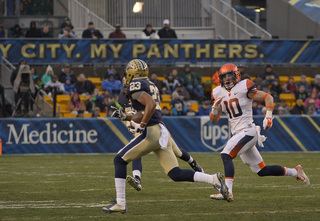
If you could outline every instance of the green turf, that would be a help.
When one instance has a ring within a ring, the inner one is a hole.
[[[143,158],[143,175],[142,179],[143,189],[140,193],[127,186],[127,198],[128,212],[124,214],[106,214],[101,211],[102,206],[106,205],[111,198],[115,196],[114,179],[113,155],[6,155],[0,156],[0,220],[247,220],[320,220],[320,153],[263,153],[266,164],[278,164],[291,167],[301,164],[311,181],[311,187],[307,187],[301,182],[291,177],[259,177],[255,174],[238,158],[234,160],[236,170],[234,191],[235,201],[231,202],[210,200],[209,195],[215,192],[211,185],[194,183],[174,183],[165,175],[155,156],[151,154]],[[195,154],[191,154],[204,168],[207,173],[212,173],[224,170],[219,154]],[[189,168],[188,163],[178,160],[182,168]],[[129,165],[129,173],[132,165]]]

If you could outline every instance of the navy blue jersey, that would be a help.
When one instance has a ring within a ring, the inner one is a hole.
[[[128,86],[127,91],[129,97],[132,102],[132,106],[136,111],[140,111],[146,109],[144,108],[146,107],[137,100],[132,98],[132,94],[143,91],[147,93],[152,97],[156,104],[156,109],[154,113],[150,119],[148,123],[148,125],[153,125],[157,123],[160,123],[162,120],[161,116],[162,116],[161,112],[160,103],[160,97],[158,89],[153,82],[152,82],[147,78],[136,78],[138,79],[133,79]]]
[[[126,94],[122,93],[120,93],[118,97],[118,102],[123,108],[127,113],[127,110],[131,110],[132,109],[132,105],[131,102]]]

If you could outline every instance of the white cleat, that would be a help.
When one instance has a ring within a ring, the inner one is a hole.
[[[210,198],[218,200],[225,200],[225,199],[221,193],[217,193],[219,194],[214,194],[210,195]],[[231,193],[229,193],[229,198],[228,196],[229,200],[228,202],[230,202],[234,200],[233,194]]]
[[[229,197],[229,194],[227,185],[225,183],[224,176],[219,172],[215,174],[212,176],[217,176],[217,178],[219,182],[219,184],[213,184],[214,188],[218,190],[221,194],[223,198],[229,202],[231,201]]]
[[[305,183],[306,183],[307,186],[310,186],[310,181],[306,174],[304,172],[301,165],[296,166],[295,168],[297,171],[297,175],[296,179],[301,181]]]
[[[102,208],[103,213],[104,212],[107,213],[119,212],[123,214],[124,213],[126,213],[127,209],[125,206],[119,205],[115,200],[113,204]]]

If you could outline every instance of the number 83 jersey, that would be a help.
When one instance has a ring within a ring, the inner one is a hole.
[[[161,123],[162,119],[162,115],[160,105],[160,95],[158,89],[153,82],[152,82],[147,78],[136,78],[132,80],[128,86],[127,91],[128,95],[131,100],[133,109],[137,110],[135,111],[140,111],[145,109],[145,106],[138,101],[143,92],[147,93],[152,97],[156,104],[156,109],[154,113],[149,121],[147,125],[150,126],[159,123]]]
[[[222,112],[226,114],[229,120],[231,129],[231,133],[234,135],[246,128],[254,126],[253,123],[252,104],[252,100],[248,96],[249,91],[257,91],[256,87],[252,81],[248,79],[245,79],[236,84],[229,92],[224,87],[218,86],[212,90],[212,98],[213,102],[216,98],[222,97],[222,101],[221,104],[222,108]]]

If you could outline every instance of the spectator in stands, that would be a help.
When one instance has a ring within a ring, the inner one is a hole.
[[[28,38],[40,38],[41,36],[41,32],[40,30],[36,28],[36,23],[35,21],[31,21],[30,24],[30,29],[27,30],[26,33],[25,37]]]
[[[67,24],[60,32],[58,36],[59,39],[75,39],[76,37],[76,36],[75,32],[71,29],[71,25],[69,24]]]
[[[171,72],[174,79],[178,80],[181,85],[184,85],[184,81],[182,77],[178,74],[178,71],[175,67]]]
[[[100,115],[101,111],[99,107],[95,107],[93,110],[92,117],[100,117]]]
[[[12,38],[20,38],[24,37],[24,33],[23,35],[22,30],[19,24],[15,24],[15,26],[10,28],[10,33],[9,37]]]
[[[207,101],[202,102],[202,106],[199,108],[198,115],[201,116],[209,116],[210,113],[212,109],[212,102],[209,100],[205,100]]]
[[[107,91],[112,95],[118,95],[123,89],[123,85],[121,81],[115,79],[115,73],[113,72],[109,72],[108,77],[108,79],[106,79],[103,81],[101,86],[103,91]]]
[[[21,65],[25,65],[27,64],[25,60],[21,60],[20,62],[19,60],[19,66],[15,68],[17,69],[13,70],[10,78],[11,85],[14,86],[14,82],[16,78]]]
[[[291,77],[290,77],[288,82],[283,86],[284,90],[286,93],[290,93],[295,94],[297,91],[297,87],[295,83],[294,84],[294,79]]]
[[[67,110],[71,112],[71,113],[78,114],[78,110],[79,111],[81,110],[85,112],[86,110],[86,108],[83,101],[81,99],[78,93],[77,92],[73,94],[67,104]]]
[[[186,116],[196,116],[197,114],[197,112],[192,109],[192,106],[190,102],[189,101],[186,105],[187,109]]]
[[[161,39],[165,38],[170,39],[177,39],[177,36],[174,30],[170,28],[170,23],[168,19],[165,19],[163,22],[163,28],[158,31],[158,35]]]
[[[126,35],[121,31],[121,27],[120,24],[118,24],[116,25],[116,29],[115,31],[110,33],[109,35],[109,39],[115,39],[113,38],[118,39],[122,39],[120,38],[125,39],[126,37]]]
[[[47,93],[48,95],[53,94],[55,88],[56,91],[56,94],[63,94],[65,90],[64,86],[60,81],[59,83],[57,75],[52,75],[52,76],[51,80],[44,85],[44,89]]]
[[[78,78],[78,80],[75,84],[76,91],[80,94],[83,95],[89,95],[93,93],[95,88],[95,86],[91,81],[86,79],[85,75],[82,73],[81,73]]]
[[[107,116],[111,116],[113,111],[114,110],[110,107],[115,105],[115,98],[111,95],[109,91],[105,91],[105,92],[102,103],[102,108],[103,112],[107,113]],[[111,115],[110,113],[111,110]]]
[[[79,110],[77,114],[77,118],[84,118],[84,111],[83,110]]]
[[[104,110],[104,107],[102,103],[103,103],[104,97],[101,91],[100,92],[98,88],[95,88],[93,94],[92,93],[89,99],[85,101],[86,109],[87,110],[90,112],[96,107],[100,107],[101,110]]]
[[[272,97],[273,96],[275,104],[276,103],[277,103],[279,99],[279,95],[283,92],[283,90],[280,84],[279,83],[278,79],[274,79],[273,83],[272,84],[270,89],[271,93]]]
[[[167,90],[165,83],[162,81],[157,79],[157,74],[154,72],[153,72],[150,77],[150,81],[151,81],[155,84],[159,91],[160,95],[165,94]]]
[[[71,22],[70,18],[66,17],[68,18],[65,18],[65,19],[61,26],[61,29],[64,29],[66,25],[70,25],[71,29],[74,29],[74,27]]]
[[[51,82],[52,75],[54,75],[54,73],[52,68],[49,64],[46,70],[46,73],[43,75],[41,79],[43,84],[46,85],[50,80]]]
[[[245,76],[248,74],[245,72],[245,68],[243,64],[240,64],[237,66],[239,71],[241,75],[241,76]]]
[[[247,79],[251,80],[251,77],[247,74],[242,75],[241,73],[241,80],[243,80]]]
[[[162,116],[171,116],[171,114],[168,108],[169,107],[164,106],[161,111],[162,112]]]
[[[84,30],[82,34],[82,38],[86,38],[99,39],[103,38],[103,36],[99,30],[95,28],[95,27],[93,22],[89,22],[88,24],[88,28]]]
[[[185,116],[187,111],[187,109],[186,105],[185,105],[183,100],[182,100],[177,92],[173,92],[175,93],[172,93],[172,98],[171,105],[172,115],[175,116]]]
[[[280,103],[275,106],[275,112],[279,111],[279,109],[283,109],[284,114],[286,115],[290,113],[290,111],[291,107],[288,105],[284,99],[280,99],[279,102]]]
[[[104,79],[107,79],[108,77],[109,72],[111,72],[115,73],[115,79],[117,80],[121,80],[121,78],[119,74],[118,72],[117,74],[117,70],[116,70],[114,65],[110,65],[108,70],[106,74],[105,75]]]
[[[320,91],[320,76],[318,73],[315,77],[315,80],[313,81],[311,86],[312,88],[316,88],[318,94]]]
[[[77,78],[76,77],[71,69],[71,68],[70,64],[66,63],[62,69],[60,74],[59,77],[59,81],[61,82],[65,82],[65,78],[68,76],[71,77],[71,83],[75,83],[77,82]]]
[[[318,114],[318,111],[316,107],[315,108],[315,103],[314,99],[310,99],[307,106],[305,106],[307,109],[307,113],[310,115],[314,115]]]
[[[159,37],[154,29],[153,29],[151,24],[147,24],[145,29],[142,31],[141,36],[142,39],[159,39]]]
[[[297,101],[296,99],[296,105],[292,108],[290,112],[291,112],[291,114],[297,115],[306,114],[306,110],[304,106],[303,100],[302,99],[298,99]]]
[[[301,79],[297,84],[297,88],[299,88],[302,84],[305,88],[305,92],[309,94],[310,94],[311,90],[311,84],[307,82],[306,77],[305,75],[301,75]]]
[[[262,113],[262,108],[260,107],[259,106],[257,101],[253,100],[252,105],[252,111],[253,115],[261,115]]]
[[[65,89],[64,94],[74,94],[72,93],[77,92],[76,87],[75,89],[75,84],[73,83],[71,83],[71,77],[66,77],[65,80],[64,87]]]
[[[201,77],[195,72],[191,71],[190,66],[189,64],[186,64],[184,70],[184,71],[181,75],[181,76],[184,80],[186,88],[190,94],[194,96],[198,99],[200,99],[202,98],[204,94],[204,90],[201,84]]]
[[[42,38],[53,38],[53,36],[50,32],[50,31],[49,27],[45,25],[42,30],[41,35]]]
[[[36,78],[39,78],[39,76],[37,72],[35,67],[33,65],[32,67],[31,65],[30,70],[34,81]]]
[[[268,81],[269,81],[270,84],[272,84],[272,82],[276,79],[278,79],[278,74],[274,72],[271,65],[269,64],[267,65],[266,65],[264,73],[262,74],[262,78]]]
[[[305,89],[304,85],[301,85],[295,95],[296,99],[302,99],[304,101],[307,99],[308,95],[308,94],[305,90]]]
[[[309,100],[313,99],[315,103],[315,107],[319,110],[320,110],[320,100],[317,96],[317,89],[315,88],[313,88],[311,92],[310,98],[309,96],[305,101],[305,107],[307,107],[309,102]]]
[[[177,86],[179,83],[179,81],[173,78],[172,72],[171,74],[170,72],[167,76],[166,81],[165,79],[164,83],[167,89],[166,92],[167,94],[171,94],[175,91]]]
[[[257,87],[260,86],[262,91],[267,92],[269,89],[269,85],[270,85],[269,81],[266,80],[262,78],[262,74],[257,74],[256,76],[256,80],[255,78],[254,82]]]
[[[286,113],[283,107],[279,107],[278,111],[277,111],[276,115],[286,115],[289,113]]]
[[[188,92],[185,87],[180,84],[178,84],[175,91],[176,92],[178,93],[181,99],[186,101],[190,100],[190,96]]]
[[[215,85],[215,86],[219,86],[220,84],[219,73],[218,69],[212,76],[212,83],[216,84]]]

